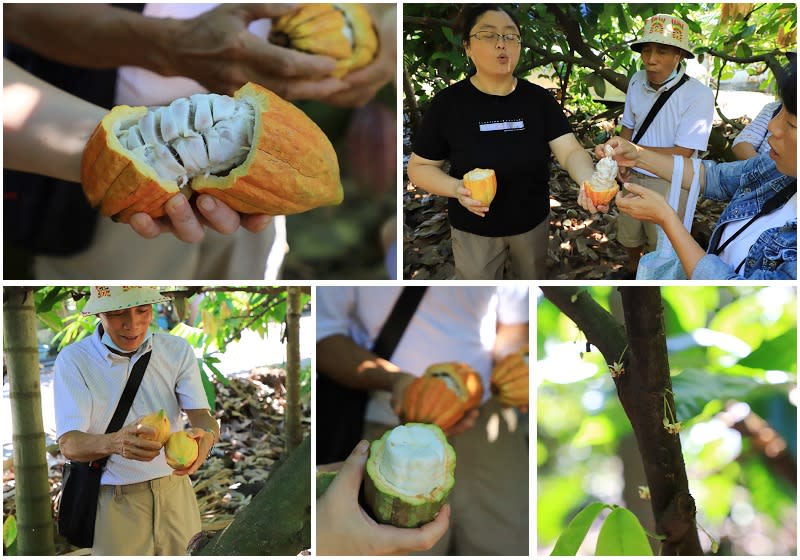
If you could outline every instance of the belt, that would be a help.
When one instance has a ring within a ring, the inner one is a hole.
[[[163,489],[171,487],[181,483],[181,479],[186,478],[183,476],[170,475],[142,482],[122,485],[102,485],[102,488],[107,489],[115,495],[126,494]]]

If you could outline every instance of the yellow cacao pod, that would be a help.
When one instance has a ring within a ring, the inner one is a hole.
[[[181,431],[170,434],[165,446],[165,454],[168,465],[174,469],[183,469],[192,465],[198,457],[199,449],[197,441],[189,436],[185,431]]]
[[[153,428],[156,433],[152,435],[145,433],[141,435],[142,438],[160,442],[162,445],[165,444],[170,434],[170,422],[165,411],[162,408],[159,412],[149,414],[142,418],[139,425]]]
[[[325,4],[313,3],[303,5],[298,9],[273,21],[269,37],[270,42],[312,54],[325,55],[338,60],[333,76],[340,77],[366,65],[372,61],[378,51],[378,38],[370,14],[362,4]]]
[[[496,194],[497,186],[496,176],[493,169],[486,169],[476,168],[464,175],[463,180],[465,187],[469,189],[471,193],[471,198],[479,201],[489,207]]]
[[[155,218],[165,215],[164,203],[180,191],[190,197],[193,192],[209,194],[221,200],[234,210],[241,213],[279,215],[298,213],[320,206],[341,203],[343,196],[337,156],[329,140],[316,124],[299,109],[258,84],[247,83],[231,97],[213,94],[199,94],[175,100],[167,107],[114,107],[97,126],[84,149],[81,165],[81,182],[88,201],[104,215],[126,224],[134,213],[144,212]]]
[[[510,407],[528,406],[529,400],[529,348],[526,344],[518,351],[508,355],[498,362],[493,370],[491,378],[491,389],[502,405]]]
[[[467,411],[480,405],[483,394],[483,383],[478,373],[466,364],[458,362],[444,362],[429,366],[423,375],[413,381],[407,390],[404,399],[402,414],[404,422],[419,422],[436,424],[443,430],[447,430],[459,421]]]

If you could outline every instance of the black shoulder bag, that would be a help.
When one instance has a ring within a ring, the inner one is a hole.
[[[345,460],[362,437],[364,419],[369,392],[344,386],[331,378],[322,371],[318,371],[316,382],[316,398],[315,402],[316,460],[318,465]],[[405,286],[402,291],[373,345],[372,352],[384,359],[390,359],[418,306],[427,288],[423,286]]]
[[[95,522],[100,489],[101,476],[109,457],[104,457],[87,463],[83,462],[67,461],[64,466],[61,491],[57,515],[57,532],[75,547],[88,548],[93,546]],[[140,357],[134,366],[112,418],[105,433],[117,432],[123,425],[139,387],[151,356],[151,350]]]
[[[654,103],[632,141],[635,145],[639,141],[651,124],[652,122],[671,95],[685,83],[689,80],[689,75],[684,74],[677,84],[671,88],[661,93]]]

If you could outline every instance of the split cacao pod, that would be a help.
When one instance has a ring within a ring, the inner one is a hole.
[[[602,190],[595,190],[589,181],[584,181],[583,184],[584,189],[587,195],[595,206],[604,205],[608,205],[610,202],[616,195],[619,190],[619,186],[617,184],[611,188]]]
[[[139,423],[142,426],[150,427],[155,430],[155,434],[151,435],[144,432],[141,436],[142,438],[160,442],[162,445],[165,444],[170,434],[170,422],[164,410],[162,408],[159,412],[149,414],[143,417]]]
[[[496,176],[493,169],[487,169],[475,168],[464,175],[463,180],[465,187],[469,189],[471,193],[471,198],[480,201],[488,207],[496,195],[497,185]]]
[[[508,355],[499,361],[493,369],[491,377],[491,388],[492,392],[503,406],[514,407],[527,406],[529,402],[529,348],[527,344],[518,351]]]
[[[145,212],[155,218],[163,216],[165,202],[180,191],[205,193],[220,199],[237,212],[279,215],[298,213],[320,206],[340,203],[343,197],[337,156],[328,138],[302,111],[261,86],[248,82],[232,97],[210,94],[178,99],[167,107],[156,108],[117,106],[97,126],[84,149],[81,166],[81,179],[87,200],[103,214],[126,224],[135,212]]]
[[[403,422],[416,422],[436,424],[443,430],[447,430],[459,421],[467,411],[477,407],[481,402],[483,394],[483,383],[479,374],[468,365],[460,362],[446,362],[430,365],[423,375],[412,382],[406,392],[402,409]]]
[[[269,37],[270,42],[308,53],[328,56],[338,60],[332,76],[341,77],[370,63],[374,58],[378,49],[378,39],[371,16],[362,4],[327,4],[311,3],[301,5],[300,8],[273,21]]]
[[[165,446],[165,454],[168,465],[174,469],[183,469],[189,467],[197,460],[199,449],[197,441],[191,437],[184,431],[180,431],[171,434],[167,440]]]

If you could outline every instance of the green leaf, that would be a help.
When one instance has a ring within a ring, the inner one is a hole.
[[[684,423],[697,416],[702,412],[707,402],[714,399],[725,400],[732,399],[740,401],[746,401],[749,394],[763,385],[748,377],[719,374],[711,374],[701,369],[688,369],[671,378],[675,399],[677,420]]]
[[[653,553],[644,530],[636,516],[626,508],[618,507],[611,512],[601,527],[599,535],[595,555],[600,556],[652,556]]]
[[[448,42],[457,47],[461,47],[461,43],[458,37],[456,37],[451,28],[444,26],[441,29]]]
[[[551,556],[575,556],[596,517],[607,505],[599,502],[595,502],[588,505],[576,515],[560,535],[552,551]]]
[[[5,520],[3,524],[3,544],[6,548],[10,547],[17,537],[17,529],[16,520],[14,515],[9,515]]]
[[[797,363],[797,346],[796,348],[797,333],[796,328],[787,331],[778,337],[765,341],[757,348],[747,356],[738,362],[739,365],[756,369],[769,370],[778,370],[788,372],[795,371]]]
[[[49,312],[56,303],[63,299],[69,297],[69,289],[64,287],[54,287],[46,296],[42,302],[37,305],[37,313],[42,313]]]

